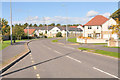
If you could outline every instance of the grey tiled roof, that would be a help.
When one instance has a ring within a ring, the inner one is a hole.
[[[43,26],[45,27],[29,27],[29,29],[33,29],[37,30],[41,29],[39,30],[47,30],[47,26]],[[71,31],[83,31],[79,28],[76,28],[68,27],[68,30]],[[57,27],[61,30],[65,30],[66,32],[66,27],[59,26]],[[48,26],[48,30],[50,30],[55,27],[53,26]],[[26,29],[27,29],[27,28],[26,27]]]

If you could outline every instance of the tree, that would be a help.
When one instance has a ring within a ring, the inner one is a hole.
[[[37,27],[37,24],[34,24],[33,27]]]
[[[44,24],[44,26],[47,26],[47,24]]]
[[[61,24],[57,24],[56,26],[61,26]]]
[[[13,29],[13,36],[14,36],[19,40],[21,40],[22,36],[24,36],[25,35],[24,30],[24,28],[18,25],[16,25]]]
[[[112,17],[114,19],[119,18],[119,22],[120,20],[120,7],[118,10],[113,13],[110,17]]]
[[[2,30],[1,28],[2,31],[2,35],[8,34],[9,36],[10,27],[9,29],[8,21],[5,19],[3,17],[1,21],[0,19],[1,26]]]
[[[30,25],[27,23],[24,24],[25,28],[26,27]]]
[[[42,27],[44,25],[40,24],[39,27]]]
[[[29,27],[32,27],[32,24],[30,24]]]
[[[112,26],[112,27],[109,28],[112,29],[112,34],[114,33],[118,33],[116,34],[119,35],[118,37],[120,38],[120,23],[119,25],[120,21],[119,18],[116,18],[116,20],[117,24]]]
[[[52,23],[49,25],[54,26],[55,26],[55,23]]]
[[[62,37],[62,33],[60,32],[59,31],[56,35],[56,37]]]

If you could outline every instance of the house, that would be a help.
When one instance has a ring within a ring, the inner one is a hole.
[[[29,31],[29,36],[34,36],[35,29],[28,29],[26,28],[26,29],[24,29],[25,34],[28,34]],[[28,30],[30,30],[28,31]]]
[[[66,27],[58,26],[59,27],[51,26],[45,26],[41,27],[29,27],[30,30],[34,30],[33,33],[34,31],[34,35],[35,33],[39,38],[40,34],[46,35],[48,37],[56,37],[56,34],[59,32],[61,32],[63,37],[65,37],[66,33]],[[68,30],[69,36],[74,35],[74,36],[79,35],[80,35],[83,30],[80,28],[78,26],[78,29],[76,25],[75,27],[68,27]],[[27,34],[28,27],[23,31],[26,31]],[[29,35],[30,34],[33,32],[29,31]]]
[[[73,37],[74,36],[82,36],[83,35],[83,31],[84,29],[82,25],[78,25],[80,26],[72,26],[68,27],[69,36]]]
[[[112,34],[112,30],[108,29],[113,25],[116,25],[117,24],[115,20],[113,18],[109,18],[109,19],[101,15],[98,15],[93,18],[88,22],[84,25],[83,36],[86,37],[93,37],[99,39],[106,39],[107,40],[111,37],[115,38],[113,39],[118,39],[117,34],[113,33],[115,34]]]
[[[64,36],[66,31],[65,32],[65,28],[60,26],[61,27],[48,26],[50,27],[46,26],[43,26],[45,27],[29,27],[30,31],[31,30],[35,29],[33,30],[35,30],[34,33],[35,34],[39,37],[41,33],[42,34],[45,35],[49,37],[56,37],[56,34],[59,32],[63,33],[62,34],[62,36]],[[27,30],[28,28],[28,27],[26,28]]]

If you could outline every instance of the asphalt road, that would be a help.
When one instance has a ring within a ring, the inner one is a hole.
[[[29,44],[30,50],[31,48],[31,53],[19,62],[9,69],[9,70],[2,74],[3,76],[3,78],[118,78],[118,60],[116,59],[107,57],[94,54],[90,53],[82,52],[74,48],[69,46],[56,43],[51,42],[51,39],[40,39],[42,40],[37,40],[30,43]]]

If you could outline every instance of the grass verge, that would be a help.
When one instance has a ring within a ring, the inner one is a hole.
[[[76,40],[76,38],[69,38],[68,41],[70,42],[77,43]]]
[[[120,56],[118,56],[120,53],[107,51],[96,49],[98,50],[94,49],[87,48],[81,47],[77,48],[81,50],[87,50],[85,51],[96,53],[105,55],[114,57],[119,58],[120,58]]]
[[[1,50],[9,46],[10,44],[11,46],[11,41],[9,40],[5,41],[4,40],[2,44],[0,44],[0,48],[1,46],[0,50]],[[16,40],[16,42],[22,41],[24,40]]]
[[[120,47],[113,47],[105,46],[103,47],[112,48],[120,48]]]
[[[54,39],[56,40],[52,40],[52,42],[58,42],[58,39]]]
[[[94,45],[106,45],[108,43],[94,43]]]

